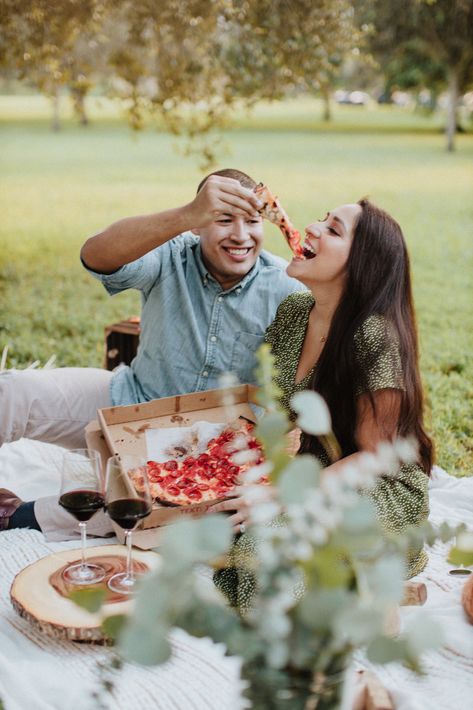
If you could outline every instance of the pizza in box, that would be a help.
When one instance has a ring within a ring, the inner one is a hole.
[[[240,482],[240,475],[253,466],[264,462],[262,447],[252,434],[253,424],[247,421],[238,421],[225,428],[217,437],[210,439],[205,450],[197,455],[186,455],[185,448],[176,447],[176,457],[163,462],[149,460],[145,466],[130,473],[135,487],[139,491],[143,489],[143,474],[147,474],[151,495],[159,504],[170,506],[185,506],[203,503],[210,503],[229,496]],[[241,449],[242,437],[244,437],[244,448],[253,452],[252,461],[239,465],[233,461],[234,454]],[[264,476],[260,479],[260,483],[268,483],[268,479]]]

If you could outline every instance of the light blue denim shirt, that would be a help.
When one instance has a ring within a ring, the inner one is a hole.
[[[285,274],[286,261],[263,250],[251,271],[234,287],[225,291],[208,272],[202,260],[199,238],[186,232],[109,275],[100,274],[88,269],[91,274],[101,281],[111,296],[129,288],[140,290],[142,297],[141,332],[138,352],[131,365],[117,370],[111,381],[111,400],[113,405],[126,405],[174,395],[217,388],[219,375],[232,371],[241,383],[255,383],[255,352],[263,341],[266,328],[272,322],[278,305],[289,294],[305,287]]]

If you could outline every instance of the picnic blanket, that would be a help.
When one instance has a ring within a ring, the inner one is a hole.
[[[14,530],[0,533],[0,695],[6,710],[61,710],[68,705],[81,710],[101,708],[171,710],[239,710],[242,706],[238,659],[225,657],[223,647],[205,639],[195,639],[177,629],[172,632],[173,658],[164,665],[156,668],[145,668],[127,664],[120,673],[110,675],[106,665],[112,651],[106,648],[52,639],[42,634],[15,613],[9,601],[9,589],[15,574],[27,565],[54,551],[77,547],[77,542],[47,542],[42,534],[32,530]],[[427,583],[428,599],[423,608],[402,608],[402,624],[408,624],[419,614],[429,613],[443,624],[446,640],[445,647],[425,658],[425,676],[419,677],[397,664],[373,667],[360,652],[356,657],[355,666],[373,670],[391,693],[398,710],[473,710],[473,626],[468,623],[461,607],[460,596],[464,579],[448,575],[450,566],[446,561],[448,545],[437,544],[429,552],[429,566],[415,579]],[[58,492],[61,449],[46,444],[23,440],[0,448],[0,485],[12,489],[26,500]],[[446,520],[451,523],[464,522],[473,528],[473,478],[457,479],[435,467],[430,483],[431,519],[435,524]],[[113,696],[104,691],[101,686],[107,679],[114,682]],[[96,538],[90,544],[101,544]]]

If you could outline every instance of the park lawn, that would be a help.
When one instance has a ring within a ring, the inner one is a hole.
[[[438,119],[413,115],[396,109],[336,107],[333,125],[320,122],[320,104],[308,100],[258,107],[253,117],[241,115],[236,126],[223,135],[230,153],[220,160],[220,166],[235,165],[269,184],[282,199],[295,223],[301,227],[326,213],[327,209],[366,195],[393,214],[402,225],[410,249],[421,344],[421,368],[427,396],[429,426],[436,441],[439,464],[455,475],[473,474],[473,288],[473,134],[460,136],[455,154],[445,153],[443,136],[437,131]],[[94,124],[84,130],[67,117],[61,133],[49,132],[47,105],[37,99],[28,105],[27,97],[0,97],[1,212],[0,235],[0,350],[9,345],[8,365],[20,367],[56,355],[58,365],[101,366],[103,358],[103,326],[139,311],[139,295],[130,292],[110,299],[101,285],[89,277],[79,264],[79,248],[87,236],[125,215],[156,211],[189,201],[202,175],[193,159],[184,158],[175,151],[175,140],[165,133],[149,130],[136,137],[109,106],[93,109]],[[289,252],[275,227],[267,226],[267,248],[287,257]]]

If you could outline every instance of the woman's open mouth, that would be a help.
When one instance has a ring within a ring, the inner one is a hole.
[[[312,248],[309,243],[304,243],[303,248],[303,254],[306,260],[307,259],[312,259],[316,257],[316,253],[315,252]]]

